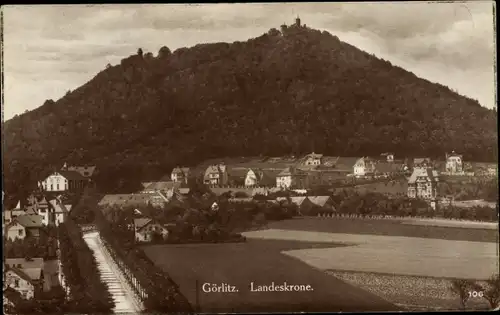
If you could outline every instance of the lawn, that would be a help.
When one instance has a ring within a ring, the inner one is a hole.
[[[317,242],[301,242],[282,240],[268,240],[250,239],[246,243],[220,244],[162,245],[145,246],[144,251],[155,263],[165,269],[179,285],[181,290],[193,305],[199,305],[201,312],[292,312],[383,311],[394,311],[398,308],[373,294],[346,283],[317,269],[311,267],[299,260],[282,254],[283,251],[307,249],[329,250],[327,248],[342,248],[341,244]],[[250,292],[249,286],[252,281],[257,285],[275,283],[280,284],[286,281],[289,284],[298,284],[309,285],[315,290],[311,292]],[[227,284],[236,286],[240,292],[228,293],[205,293],[200,289],[203,283]]]
[[[458,241],[412,237],[372,235],[299,231],[270,229],[243,233],[248,238],[269,239],[310,242],[328,242],[345,244],[350,246],[316,249],[298,249],[283,252],[321,270],[336,270],[390,274],[444,278],[478,279],[483,280],[498,272],[498,243]]]
[[[274,229],[323,232],[372,235],[400,236],[452,240],[463,241],[486,242],[498,243],[498,229],[477,229],[469,228],[436,226],[408,224],[408,220],[388,220],[333,218],[315,218],[299,218],[269,223],[267,228]]]

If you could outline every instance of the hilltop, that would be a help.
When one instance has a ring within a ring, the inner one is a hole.
[[[108,188],[116,188],[118,182],[138,182],[140,177],[159,176],[176,165],[194,165],[204,160],[221,156],[233,156],[302,154],[314,150],[328,155],[361,156],[390,151],[403,156],[441,156],[452,150],[463,153],[466,160],[496,161],[497,133],[496,112],[484,108],[476,101],[458,94],[446,87],[417,77],[412,73],[346,43],[329,33],[295,25],[271,30],[259,37],[242,42],[202,44],[172,52],[164,45],[157,54],[139,52],[113,66],[109,65],[88,82],[56,101],[48,100],[40,107],[7,121],[4,126],[4,174],[6,190],[13,192],[20,184],[26,184],[44,171],[65,161],[77,163],[94,163],[101,167],[101,179]]]

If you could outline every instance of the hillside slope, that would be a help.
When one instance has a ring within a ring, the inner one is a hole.
[[[164,46],[155,58],[151,53],[133,55],[122,60],[121,65],[109,66],[87,83],[57,101],[48,100],[41,107],[7,121],[4,126],[4,167],[7,190],[15,189],[14,183],[19,184],[64,161],[97,163],[103,169],[102,178],[126,181],[148,174],[166,171],[177,164],[188,164],[219,156],[303,154],[312,150],[331,155],[364,155],[392,151],[399,155],[440,155],[452,150],[464,153],[466,159],[483,160],[496,160],[497,135],[496,112],[483,108],[475,101],[457,94],[446,87],[418,78],[413,74],[341,41],[331,34],[303,27],[292,26],[280,31],[273,29],[263,35],[245,42],[205,44],[179,49],[172,53]],[[116,182],[109,181],[109,187],[116,187]]]

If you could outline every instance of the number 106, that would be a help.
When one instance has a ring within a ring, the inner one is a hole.
[[[483,297],[483,292],[481,291],[469,291],[468,294],[469,294],[469,298]]]

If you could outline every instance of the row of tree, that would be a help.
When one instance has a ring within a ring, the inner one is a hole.
[[[130,235],[130,230],[125,226],[113,226],[103,214],[100,210],[96,210],[95,222],[99,230],[101,239],[114,259],[127,276],[130,282],[142,298],[146,311],[151,312],[167,313],[174,312],[188,312],[192,311],[191,306],[187,300],[181,293],[176,283],[159,267],[154,264],[144,253],[141,249],[132,247],[133,241],[129,237],[122,238],[122,235],[115,233],[121,231]]]

